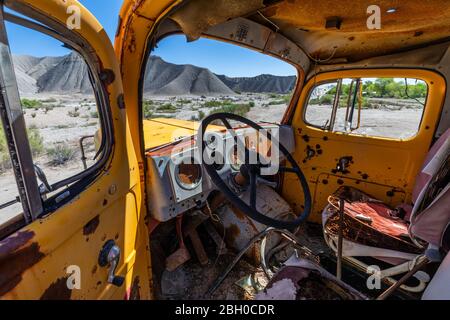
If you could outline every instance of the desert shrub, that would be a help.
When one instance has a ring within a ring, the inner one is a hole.
[[[38,115],[34,112],[32,114],[31,112],[31,117],[34,118]]]
[[[279,98],[279,95],[274,93],[270,93],[272,94],[269,94],[269,98],[275,99]]]
[[[54,106],[52,106],[48,105],[44,107],[44,113],[47,114],[49,110],[50,111],[53,110]]]
[[[334,95],[330,94],[325,94],[318,98],[314,98],[309,100],[309,104],[313,105],[332,104],[334,100]],[[341,101],[345,101],[346,103],[346,96],[341,96]],[[284,101],[283,103],[285,103]]]
[[[243,116],[248,112],[250,111],[250,104],[229,104],[223,106],[219,108],[214,109],[211,113],[211,114],[216,113],[223,113],[221,112],[237,114],[238,115]]]
[[[205,107],[211,108],[212,107],[220,107],[225,105],[229,105],[231,102],[228,100],[222,100],[224,101],[216,100],[210,100],[212,101],[207,101],[202,105]]]
[[[193,101],[192,100],[186,99],[179,99],[177,102],[177,103],[182,104],[189,104]]]
[[[72,127],[69,125],[62,124],[64,125],[56,125],[55,128],[58,129],[64,129]]]
[[[31,151],[34,156],[41,154],[44,148],[43,145],[43,139],[39,132],[37,128],[33,127],[27,128],[27,133]],[[5,135],[2,127],[0,125],[0,174],[7,170],[11,168],[11,163]]]
[[[12,167],[10,158],[8,148],[4,131],[2,126],[0,124],[0,174],[8,170]],[[34,127],[27,129],[28,138],[31,148],[33,155],[37,155],[43,151],[43,139],[38,130]]]
[[[164,104],[160,106],[159,106],[155,109],[158,111],[172,113],[176,112],[177,110],[176,106],[173,105],[169,103],[168,104]]]
[[[0,125],[0,153],[8,151],[7,150],[7,146],[6,139],[3,128]]]
[[[21,104],[23,108],[32,108],[37,109],[43,106],[43,104],[41,101],[33,99],[28,99],[24,98],[22,99],[21,100]]]
[[[278,105],[285,104],[285,101],[283,100],[273,100],[269,102],[268,105]]]
[[[33,126],[31,126],[27,129],[27,133],[30,146],[32,154],[35,156],[40,154],[43,152],[44,148],[43,138],[37,128]]]
[[[255,106],[255,102],[251,101],[248,103],[251,108],[253,108]]]
[[[199,112],[198,110],[198,120],[203,120],[201,119],[205,118],[206,115],[205,112],[204,112],[200,110]]]
[[[285,94],[287,95],[283,95],[282,98],[282,99],[286,104],[290,102],[292,98],[292,94]]]
[[[52,97],[53,98],[50,98],[46,99],[40,101],[43,103],[53,103],[57,102],[57,99]]]
[[[145,119],[149,119],[153,117],[154,104],[152,100],[145,100],[143,103],[143,116]]]
[[[80,113],[76,110],[71,111],[71,110],[67,112],[68,116],[73,117],[75,118],[80,116]],[[75,109],[77,109],[76,107]]]
[[[99,115],[97,111],[92,111],[94,112],[90,112],[90,117],[93,118],[99,118]]]
[[[49,159],[49,163],[54,166],[57,166],[62,165],[71,160],[74,159],[75,155],[76,152],[69,145],[65,143],[61,143],[56,145],[52,148],[47,149],[47,155]]]
[[[4,132],[2,127],[0,127],[0,173],[2,173],[11,167],[11,165],[8,153],[6,139]]]
[[[84,124],[83,123],[82,127],[88,127],[95,126],[98,124],[95,122],[89,122]]]

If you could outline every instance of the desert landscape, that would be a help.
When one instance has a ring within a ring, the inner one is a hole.
[[[61,57],[48,57],[14,56],[14,65],[30,142],[35,163],[45,172],[51,184],[83,170],[79,141],[82,136],[93,136],[99,127],[97,107],[84,62],[76,53]],[[295,76],[260,75],[255,77],[246,77],[234,78],[215,74],[209,70],[191,65],[177,65],[169,63],[158,57],[151,57],[148,63],[144,83],[143,115],[145,119],[158,118],[173,118],[199,121],[209,114],[217,112],[230,112],[244,116],[254,121],[280,122],[291,97],[291,92],[296,80]],[[361,127],[355,133],[405,138],[413,135],[422,116],[423,107],[419,101],[412,99],[379,99],[372,98],[362,111]],[[12,173],[3,130],[0,130],[0,205],[13,200],[17,195],[17,187]],[[318,100],[310,103],[306,117],[312,124],[325,124],[331,108],[331,102]],[[21,209],[20,203],[1,209],[0,214],[0,224],[17,214]],[[88,165],[93,165],[95,152],[94,140],[88,137],[84,143]],[[337,116],[338,130],[344,116],[346,108],[339,108]]]

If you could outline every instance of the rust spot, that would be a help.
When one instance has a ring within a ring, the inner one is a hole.
[[[356,37],[352,36],[348,38],[349,41],[353,41],[355,38]]]
[[[114,72],[110,69],[105,69],[101,71],[100,75],[100,79],[104,84],[109,85],[114,82],[115,78],[115,76]]]
[[[327,135],[326,137],[325,135],[323,138],[324,141],[327,141],[328,139]]]
[[[322,182],[322,183],[326,185],[327,183],[328,185],[328,180],[327,179],[323,179]]]
[[[350,171],[348,169],[349,166],[354,163],[353,158],[352,156],[345,156],[343,157],[342,157],[337,161],[336,168],[331,170],[333,174],[334,173],[335,174],[339,172],[346,174],[350,173]]]
[[[387,191],[386,194],[388,197],[393,197],[394,196],[394,192],[396,191],[392,190],[389,190],[391,191]]]
[[[22,274],[28,269],[41,260],[45,255],[41,252],[38,243],[34,242],[30,244],[30,240],[36,235],[31,231],[21,231],[7,238],[0,242],[0,297],[15,288],[19,284],[22,279]]]
[[[131,34],[130,38],[130,42],[127,47],[128,51],[131,53],[135,52],[136,50],[136,37],[135,33],[133,29],[130,29],[130,34]]]
[[[310,141],[310,137],[307,135],[303,135],[302,138],[305,142],[309,142]]]
[[[139,284],[140,280],[139,276],[136,276],[133,281],[130,291],[129,300],[140,300],[140,286]]]
[[[91,271],[92,274],[95,274],[97,270],[97,265],[98,264],[94,265]]]
[[[96,230],[99,224],[99,215],[97,215],[86,224],[83,228],[83,235],[88,235],[93,234]]]
[[[67,281],[68,277],[64,277],[58,279],[49,286],[44,292],[40,298],[40,300],[70,300],[72,292],[73,291],[69,289],[67,285]]]
[[[230,205],[230,208],[239,220],[245,220],[246,218],[245,214],[243,213],[232,205]]]
[[[340,186],[341,185],[345,182],[341,179],[338,179],[337,182]]]
[[[117,102],[119,109],[125,109],[125,101],[124,96],[121,92],[117,98]]]
[[[240,230],[238,226],[234,224],[232,224],[227,228],[226,232],[230,237],[230,238],[233,242],[240,234]]]
[[[423,31],[415,31],[414,36],[414,37],[418,37],[422,35],[423,35]]]
[[[307,147],[305,151],[306,151],[306,156],[303,161],[303,163],[306,163],[308,159],[309,160],[311,159],[316,155],[316,151],[309,145],[307,145]]]
[[[104,199],[103,202],[103,206],[106,206],[108,203],[107,199]]]

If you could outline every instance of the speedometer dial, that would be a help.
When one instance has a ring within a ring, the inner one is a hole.
[[[187,190],[191,190],[196,188],[200,184],[202,176],[202,169],[199,164],[195,164],[192,159],[191,163],[182,163],[178,164],[175,168],[175,178],[178,185],[182,188]]]

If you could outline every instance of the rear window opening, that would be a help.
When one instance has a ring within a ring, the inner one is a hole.
[[[420,79],[408,78],[344,78],[317,84],[310,92],[304,116],[305,122],[313,126],[336,132],[343,132],[362,135],[398,139],[407,139],[413,137],[418,132],[423,114],[428,94],[428,86],[426,82]]]

